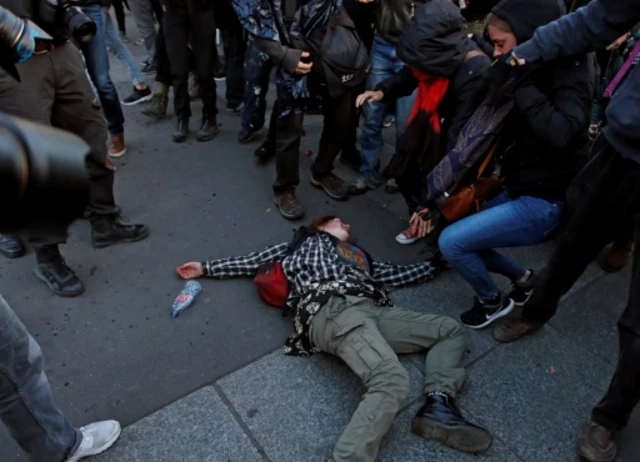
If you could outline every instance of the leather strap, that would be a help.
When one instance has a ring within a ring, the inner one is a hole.
[[[498,146],[501,139],[501,137],[498,137],[494,143],[485,159],[478,169],[477,178],[480,179],[482,175],[488,166],[490,162],[493,158],[496,150]]]

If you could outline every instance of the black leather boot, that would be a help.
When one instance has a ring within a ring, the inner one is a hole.
[[[99,217],[94,217],[90,219],[92,230],[91,236],[92,238],[92,243],[95,248],[100,248],[119,243],[134,242],[142,240],[148,236],[149,232],[148,228],[144,225],[140,224],[124,224],[120,222],[117,216],[103,216]]]
[[[492,436],[487,430],[469,422],[462,416],[453,398],[441,393],[432,393],[426,396],[426,403],[418,412],[411,423],[411,429],[414,434],[428,440],[436,440],[456,450],[471,453],[478,453],[486,450],[492,445]]]
[[[176,127],[172,135],[173,141],[178,143],[180,142],[184,142],[187,138],[189,130],[189,123],[188,119],[178,119],[177,124],[176,122]]]
[[[207,141],[213,139],[218,133],[218,128],[216,116],[206,116],[202,118],[201,126],[195,138],[199,141]]]

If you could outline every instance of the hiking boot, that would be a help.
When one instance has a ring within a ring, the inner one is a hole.
[[[411,423],[411,431],[416,435],[428,440],[435,440],[452,448],[463,452],[474,453],[485,451],[491,446],[493,439],[489,431],[466,420],[461,414],[453,398],[443,393],[429,393],[426,398],[426,402],[417,413]]]
[[[296,197],[294,191],[287,191],[282,193],[274,195],[274,202],[278,207],[281,214],[286,218],[290,220],[298,219],[303,217],[304,213],[303,209]]]
[[[151,90],[147,87],[142,89],[138,89],[134,86],[132,94],[122,100],[121,103],[126,106],[136,105],[137,104],[146,101],[151,100],[153,97]]]
[[[164,118],[166,115],[168,103],[168,96],[161,93],[155,93],[151,99],[144,107],[141,112],[145,115],[159,120]]]
[[[202,141],[200,142],[208,141],[214,138],[218,133],[218,128],[216,116],[207,116],[202,118],[200,130],[197,132],[196,137],[197,141]]]
[[[254,156],[261,162],[266,162],[271,158],[275,156],[275,142],[270,142],[268,139],[263,142],[263,144],[254,151]]]
[[[481,301],[478,297],[474,297],[474,305],[472,309],[460,315],[460,320],[463,325],[473,329],[480,329],[489,325],[498,319],[509,314],[514,309],[514,302],[507,296],[500,294],[493,299],[486,301]]]
[[[632,247],[618,247],[612,246],[605,249],[602,255],[602,258],[600,262],[600,266],[603,271],[610,273],[615,273],[621,271],[627,264],[629,260],[632,249]]]
[[[109,146],[109,155],[115,158],[122,157],[126,151],[126,147],[125,143],[124,134],[120,134],[116,135],[111,135]]]
[[[83,438],[81,443],[76,450],[66,462],[76,462],[83,458],[99,454],[110,448],[117,440],[121,433],[121,425],[116,421],[104,421],[92,423],[79,429]]]
[[[390,178],[387,182],[385,186],[385,191],[389,194],[394,194],[399,193],[400,189],[395,179],[394,178]]]
[[[130,225],[120,223],[118,216],[111,216],[106,216],[94,217],[90,219],[91,223],[92,231],[91,235],[92,239],[92,243],[95,248],[103,248],[114,244],[141,241],[149,235],[149,230],[145,225],[139,224]]]
[[[530,274],[528,279],[524,282],[512,281],[512,290],[508,296],[513,301],[516,306],[524,306],[530,297],[533,290],[533,280],[534,274],[533,270],[529,270]]]
[[[349,193],[347,184],[341,179],[332,173],[329,173],[316,178],[312,176],[311,181],[312,185],[321,188],[332,198],[336,200],[345,200],[348,196]]]
[[[189,131],[189,119],[178,119],[176,123],[176,127],[172,135],[172,140],[177,143],[184,142],[187,138]]]
[[[359,177],[348,186],[348,191],[350,195],[358,195],[363,194],[368,191],[375,189],[367,184],[363,177]]]
[[[496,341],[503,343],[508,343],[519,339],[524,336],[532,333],[540,329],[545,324],[541,323],[530,323],[523,320],[521,316],[517,316],[505,320],[503,323],[496,326],[493,331],[493,336]]]
[[[584,434],[579,441],[578,451],[580,456],[590,462],[609,462],[613,461],[616,455],[617,451],[615,440],[615,434],[604,427],[591,421]]]
[[[0,252],[4,255],[9,258],[17,258],[23,256],[25,252],[25,248],[22,242],[19,237],[11,234],[0,234]]]
[[[258,132],[256,129],[256,131],[248,129],[242,128],[238,134],[237,139],[240,144],[244,144],[248,143],[254,139]]]
[[[54,294],[63,297],[72,297],[80,295],[84,292],[84,286],[80,279],[76,276],[74,272],[66,263],[64,259],[61,255],[57,246],[48,246],[36,251],[37,264],[34,269],[34,273],[37,278],[46,284]]]

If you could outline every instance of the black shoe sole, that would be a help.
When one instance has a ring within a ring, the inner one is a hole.
[[[347,190],[346,194],[342,195],[336,195],[330,192],[330,190],[324,186],[321,182],[317,180],[312,177],[311,180],[311,184],[316,187],[319,188],[323,189],[328,196],[338,201],[343,201],[347,199],[349,195],[348,190]]]
[[[94,248],[104,248],[109,246],[118,244],[123,243],[131,243],[140,241],[146,239],[149,235],[149,230],[145,228],[144,232],[134,237],[120,239],[106,240],[103,241],[92,238],[92,244]]]
[[[181,143],[186,141],[188,137],[187,135],[183,136],[172,136],[172,141],[176,143]]]
[[[73,292],[69,292],[59,291],[54,288],[49,282],[46,277],[39,272],[38,267],[34,268],[34,274],[36,278],[45,283],[54,294],[61,297],[65,297],[70,298],[75,297],[81,295],[85,290],[83,285],[80,290]]]
[[[282,209],[279,205],[276,198],[274,197],[273,201],[276,206],[277,206],[279,211],[282,216],[289,220],[296,220],[300,219],[304,217],[304,211],[298,214],[288,214],[282,210]]]
[[[137,104],[151,100],[153,98],[153,94],[152,93],[148,95],[134,101],[124,102],[126,101],[121,101],[121,104],[125,106],[130,106],[137,105]]]
[[[257,132],[252,132],[245,138],[241,138],[243,139],[238,138],[237,140],[239,144],[246,144],[250,142],[256,138],[257,134]]]
[[[487,430],[477,427],[472,426],[464,427],[449,427],[443,424],[424,417],[417,417],[412,420],[411,427],[411,431],[416,435],[427,440],[435,440],[445,445],[457,450],[468,453],[477,453],[485,451],[491,446],[493,439],[491,435]]]

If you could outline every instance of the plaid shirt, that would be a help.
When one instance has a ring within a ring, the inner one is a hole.
[[[283,271],[292,286],[287,302],[288,306],[294,310],[294,332],[285,345],[285,354],[308,356],[316,351],[309,342],[308,328],[313,317],[332,295],[339,294],[363,295],[373,299],[380,305],[392,305],[384,287],[403,287],[432,279],[438,270],[428,261],[411,265],[401,266],[372,258],[371,274],[344,262],[339,255],[334,238],[327,233],[319,233],[307,238],[293,254],[286,255],[290,242],[282,243],[248,255],[203,262],[204,275],[220,279],[243,276],[253,277],[262,264],[282,261]]]

